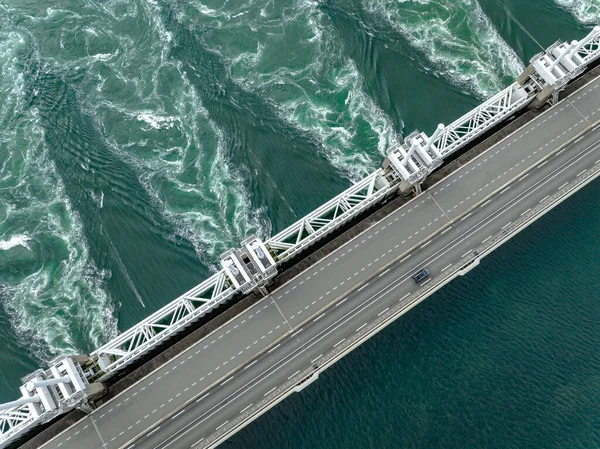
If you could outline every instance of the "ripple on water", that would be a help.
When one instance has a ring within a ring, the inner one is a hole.
[[[390,121],[364,91],[362,78],[353,61],[345,55],[342,41],[337,35],[326,14],[321,11],[318,2],[308,1],[293,2],[287,1],[261,3],[253,2],[229,2],[218,6],[192,0],[191,6],[182,7],[178,14],[183,23],[204,29],[203,38],[208,48],[218,53],[234,81],[243,88],[260,96],[275,110],[281,120],[307,133],[315,139],[321,152],[342,175],[352,180],[361,179],[379,165],[388,146],[396,140],[396,133]]]
[[[0,166],[0,298],[14,331],[30,353],[41,359],[48,359],[59,353],[72,353],[91,349],[116,333],[116,322],[112,315],[112,303],[101,285],[106,273],[97,271],[90,255],[79,218],[73,211],[44,143],[44,134],[36,111],[28,108],[20,65],[21,55],[30,51],[31,41],[27,34],[15,32],[0,32],[0,96],[2,100],[0,108],[0,158],[3,162]],[[7,360],[11,358],[10,349],[14,345],[7,345]]]
[[[484,97],[491,96],[513,81],[520,74],[524,67],[517,55],[497,32],[477,1],[473,0],[430,0],[408,1],[375,0],[363,2],[363,6],[368,13],[378,15],[387,21],[440,70],[451,82],[465,86],[475,93]]]
[[[585,24],[596,24],[600,19],[600,3],[596,0],[553,0],[560,6],[568,10],[581,22]]]

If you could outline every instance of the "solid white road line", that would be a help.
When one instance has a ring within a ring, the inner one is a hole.
[[[244,370],[246,370],[258,362],[258,360],[255,360],[249,364],[245,367],[244,366]]]
[[[367,326],[368,323],[365,323],[362,325],[358,328],[357,328],[355,332],[357,332],[364,328],[366,326]]]
[[[368,286],[369,285],[368,281],[367,283],[360,287],[357,291],[358,292],[362,290]]]
[[[217,429],[214,430],[217,430],[221,428],[226,425],[229,421],[228,419],[227,421],[226,421],[222,424],[215,428]]]
[[[184,409],[182,410],[173,416],[172,415],[171,420],[174,420],[175,419],[180,415],[186,411],[186,409]]]
[[[249,409],[249,408],[253,406],[253,403],[252,403],[240,411],[240,414],[244,412]]]
[[[149,436],[153,434],[159,430],[160,430],[160,426],[157,427],[150,432],[145,435],[148,436]]]

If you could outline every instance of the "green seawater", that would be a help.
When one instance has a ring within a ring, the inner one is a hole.
[[[380,165],[387,147],[417,128],[430,133],[439,122],[448,123],[513,81],[533,55],[556,40],[580,39],[600,18],[599,0],[301,0],[71,1],[9,0],[0,4],[0,386],[0,402],[17,398],[19,379],[58,354],[90,351],[203,280],[218,267],[219,254],[252,233],[265,237],[278,232]],[[480,267],[443,289],[324,373],[316,383],[260,418],[222,446],[234,448],[405,448],[600,447],[600,326],[599,280],[600,186],[596,181],[485,259]]]

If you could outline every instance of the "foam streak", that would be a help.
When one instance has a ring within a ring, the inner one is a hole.
[[[3,130],[0,136],[0,269],[0,299],[20,340],[25,342],[31,353],[41,359],[48,359],[58,354],[86,352],[116,334],[116,321],[112,315],[112,302],[101,286],[106,273],[98,272],[90,256],[79,217],[72,209],[62,183],[44,145],[43,129],[36,111],[28,109],[23,77],[19,67],[19,54],[30,47],[29,35],[16,32],[0,32],[0,125]]]
[[[600,19],[600,2],[597,0],[555,0],[557,4],[571,12],[579,22],[586,24],[592,24],[597,23]]]
[[[205,34],[206,45],[218,54],[227,67],[232,79],[244,89],[265,99],[282,120],[312,136],[324,155],[341,175],[351,180],[361,179],[379,164],[386,149],[397,135],[390,121],[363,90],[363,80],[352,60],[344,55],[342,44],[328,18],[315,1],[290,1],[268,2],[260,6],[255,2],[229,2],[206,13],[207,5],[198,1],[193,1],[197,14],[193,15],[188,8],[180,13],[181,19],[191,25],[199,22],[211,31]]]
[[[500,36],[475,0],[420,0],[416,1],[398,0],[374,0],[364,2],[364,8],[370,13],[379,15],[386,20],[427,58],[449,79],[458,85],[466,87],[477,94],[486,97],[496,93],[513,80],[522,70],[524,66],[516,54]]]

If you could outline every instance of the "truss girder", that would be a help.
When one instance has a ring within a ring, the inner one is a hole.
[[[391,191],[391,187],[384,177],[383,169],[379,169],[368,176],[293,224],[265,242],[265,246],[272,252],[276,261],[280,263],[288,259],[319,239],[386,195]]]
[[[531,60],[532,67],[535,69],[536,77],[540,79],[547,85],[552,86],[555,91],[561,90],[568,82],[579,74],[591,63],[600,57],[600,26],[596,26],[589,34],[579,41],[573,41],[569,43],[558,41],[547,49],[546,51],[535,56]]]
[[[22,395],[19,399],[0,405],[0,448],[18,438],[36,426],[54,419],[59,414],[72,409],[74,405],[86,399],[87,382],[79,365],[70,358],[63,358],[53,360],[47,370],[39,369],[22,379],[24,385],[19,388]]]
[[[112,363],[102,367],[103,373],[108,374],[123,367],[140,355],[148,351],[157,344],[186,326],[232,296],[234,291],[229,285],[222,270],[200,284],[112,340],[92,353],[92,357],[97,358],[108,356]]]
[[[526,105],[529,99],[518,84],[514,83],[479,106],[446,127],[438,138],[433,143],[443,158],[451,154],[466,143],[472,140],[512,114],[517,110]]]
[[[532,100],[518,83],[514,83],[449,125],[440,129],[437,136],[427,145],[429,138],[423,133],[411,134],[402,147],[392,148],[388,154],[388,159],[400,178],[413,183],[420,181],[430,172],[441,164],[444,159],[468,143],[528,104]],[[410,148],[413,144],[417,144],[418,150],[411,153]]]
[[[389,149],[384,170],[380,168],[264,243],[249,239],[246,244],[258,243],[258,247],[250,246],[248,251],[260,248],[266,258],[264,265],[258,264],[261,270],[271,273],[275,265],[286,261],[380,200],[396,188],[399,180],[407,181],[412,184],[421,181],[447,157],[525,106],[548,85],[558,90],[590,64],[600,58],[600,27],[595,27],[584,39],[567,44],[560,41],[533,58],[529,84],[514,83],[446,127],[440,125],[431,137],[417,131],[408,136],[405,143]],[[95,376],[106,378],[230,298],[238,291],[232,280],[223,269],[93,352],[91,356],[101,370]],[[16,438],[43,421],[30,403],[0,412],[0,445]]]
[[[22,406],[12,409],[4,411],[0,413],[0,445],[8,442],[40,422],[32,412],[29,405],[22,405]]]
[[[576,52],[578,57],[581,59],[581,65],[587,65],[596,60],[600,55],[600,27],[595,27],[588,35],[584,40],[585,44]]]

